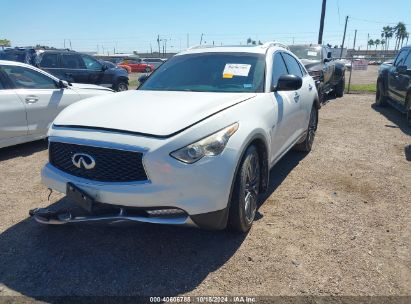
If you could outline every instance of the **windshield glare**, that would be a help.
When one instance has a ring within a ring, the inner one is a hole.
[[[317,60],[321,60],[321,47],[298,46],[292,46],[291,44],[290,48],[291,52],[293,52],[298,58],[302,59]]]
[[[156,72],[138,89],[143,90],[168,91],[186,91],[209,92],[263,92],[264,88],[265,57],[263,54],[241,53],[200,53],[196,54],[178,55],[172,58],[160,66]]]

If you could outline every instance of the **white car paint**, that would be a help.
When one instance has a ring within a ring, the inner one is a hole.
[[[56,87],[51,89],[37,88],[28,88],[16,87],[15,83],[11,82],[6,73],[0,71],[3,75],[0,81],[4,82],[3,89],[0,86],[0,148],[39,139],[46,137],[47,132],[51,123],[58,114],[66,107],[78,101],[92,96],[112,94],[112,90],[94,85],[82,84],[72,84],[64,88],[58,87],[59,79],[41,70],[29,65],[21,63],[8,61],[0,61],[0,69],[6,67],[19,67],[43,75],[56,84]]]
[[[81,152],[81,145],[143,152],[143,164],[149,180],[142,182],[102,182],[74,176],[66,173],[47,163],[42,172],[42,178],[45,186],[65,194],[67,182],[71,182],[89,194],[98,202],[116,205],[145,208],[162,207],[180,208],[189,215],[180,222],[155,220],[159,224],[189,224],[192,216],[223,210],[228,205],[237,166],[241,160],[242,154],[253,139],[257,138],[262,140],[267,148],[269,169],[303,137],[307,129],[311,110],[318,97],[314,82],[307,72],[303,79],[302,87],[296,91],[283,91],[271,92],[271,78],[274,53],[283,52],[295,57],[285,49],[274,44],[264,46],[248,47],[224,47],[191,49],[177,55],[210,52],[245,52],[266,54],[265,91],[260,93],[237,93],[146,91],[141,90],[118,93],[112,96],[95,97],[78,103],[65,110],[58,116],[49,132],[49,142],[73,143],[80,146],[77,152]],[[230,138],[223,152],[216,156],[206,156],[191,164],[184,163],[170,156],[171,152],[178,150],[234,123],[239,123],[239,128]],[[151,222],[152,218],[140,218],[137,220]]]

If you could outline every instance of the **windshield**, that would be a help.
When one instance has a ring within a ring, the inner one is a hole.
[[[322,59],[321,52],[321,47],[319,46],[315,47],[305,46],[300,46],[290,45],[289,47],[292,53],[293,52],[298,58],[303,59],[316,60],[320,60]]]
[[[138,89],[142,90],[171,91],[224,92],[263,92],[264,86],[265,57],[263,54],[241,53],[200,53],[196,54],[179,55],[172,58],[160,66],[156,72]]]

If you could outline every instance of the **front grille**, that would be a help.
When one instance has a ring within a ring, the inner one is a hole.
[[[126,151],[106,148],[56,142],[50,142],[49,147],[49,160],[52,165],[61,170],[69,174],[91,180],[105,182],[123,182],[144,181],[148,179],[142,163],[142,158],[143,154],[139,152]],[[95,166],[91,169],[85,169],[84,166],[76,167],[73,163],[72,158],[75,153],[83,153],[92,157],[95,161]]]

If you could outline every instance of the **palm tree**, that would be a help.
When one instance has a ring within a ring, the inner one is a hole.
[[[381,43],[381,50],[382,52],[384,48],[385,50],[384,46],[386,45],[386,40],[381,40],[380,45]]]
[[[370,47],[374,45],[374,40],[370,39],[368,42],[368,46],[370,46]]]
[[[251,43],[252,43],[252,39],[250,38],[248,38],[247,41],[247,45]]]
[[[403,22],[399,22],[395,27],[395,35],[396,41],[395,50],[399,49],[400,48],[400,44],[406,37],[407,33],[406,26]]]
[[[383,27],[381,35],[381,37],[385,39],[385,50],[388,50],[389,48],[389,42],[390,40],[393,36],[394,32],[394,28],[388,25],[384,27]]]
[[[378,46],[379,45],[381,44],[381,41],[378,39],[377,38],[374,42],[375,48],[376,51]]]

